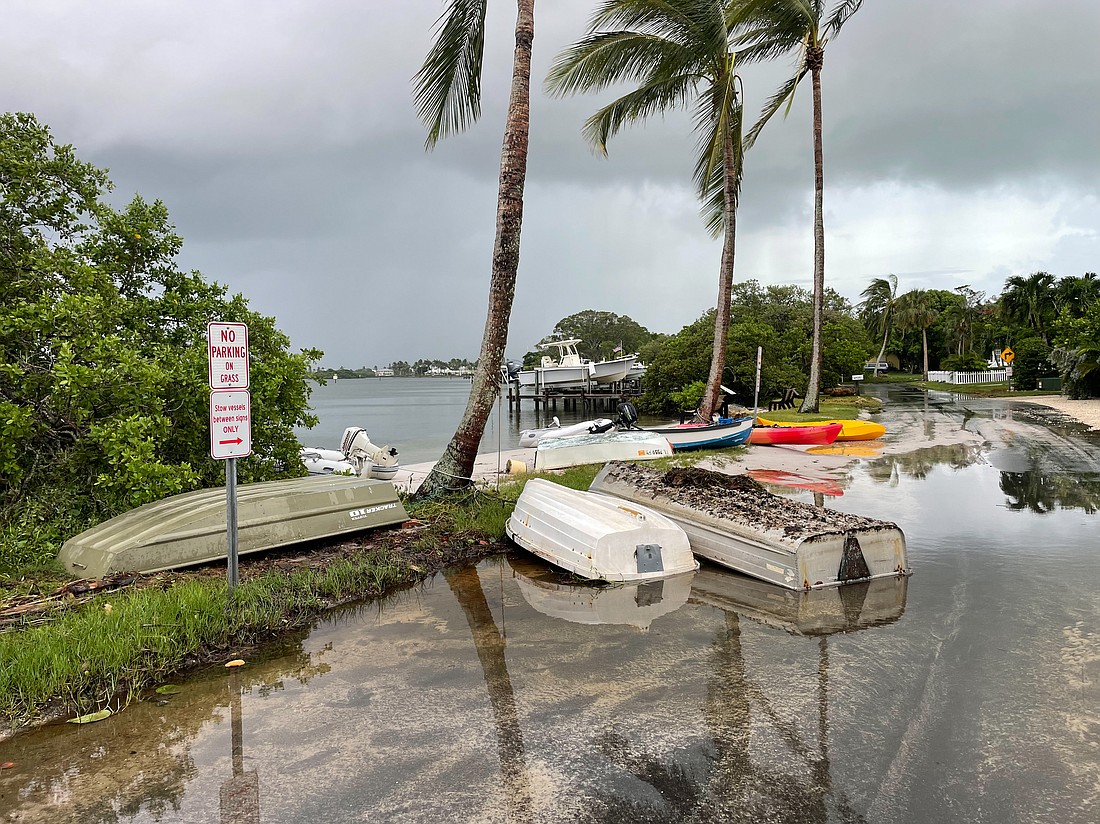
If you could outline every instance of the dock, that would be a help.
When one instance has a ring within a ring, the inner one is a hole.
[[[598,384],[592,381],[581,387],[558,388],[550,386],[521,387],[518,380],[507,381],[507,397],[509,410],[519,410],[523,401],[532,401],[536,411],[541,409],[557,411],[560,402],[562,409],[574,412],[582,410],[614,412],[620,403],[639,397],[642,393],[639,380],[626,380],[609,384]]]

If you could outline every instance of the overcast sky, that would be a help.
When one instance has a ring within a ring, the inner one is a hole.
[[[442,0],[186,0],[6,0],[0,36],[0,94],[5,111],[32,111],[83,159],[110,169],[120,204],[136,194],[163,201],[185,242],[180,264],[245,294],[255,310],[274,316],[296,347],[320,347],[328,367],[385,365],[399,359],[477,357],[485,319],[503,119],[511,68],[515,3],[491,2],[482,119],[470,131],[425,153],[410,82],[429,47]],[[1058,277],[1096,271],[1100,263],[1100,82],[1094,41],[1100,30],[1100,3],[1090,0],[868,0],[827,50],[823,74],[826,282],[855,303],[871,278],[896,273],[900,290],[970,286],[994,297],[1009,276],[1045,270]],[[628,130],[611,142],[609,159],[595,157],[580,135],[582,122],[610,96],[550,100],[540,88],[553,57],[582,34],[595,0],[537,0],[530,151],[520,269],[507,352],[517,359],[567,315],[589,308],[628,315],[652,331],[674,333],[715,304],[720,244],[708,238],[691,185],[694,144],[689,117],[674,114]],[[738,221],[736,279],[812,287],[812,169],[808,82],[788,118],[776,117],[748,156]],[[792,67],[788,62],[744,73],[747,107],[754,115]]]

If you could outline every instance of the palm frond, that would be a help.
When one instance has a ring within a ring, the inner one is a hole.
[[[626,124],[646,118],[654,113],[683,106],[698,82],[698,78],[692,74],[665,78],[645,84],[621,97],[599,110],[584,123],[583,135],[601,154],[606,154],[606,143]]]
[[[788,112],[798,85],[807,72],[805,61],[800,61],[796,73],[783,84],[767,101],[757,121],[748,132],[744,140],[745,150],[751,148],[754,144],[764,126],[786,101]]]
[[[589,27],[589,33],[602,29],[626,29],[655,34],[672,39],[681,39],[676,33],[692,29],[697,23],[699,3],[691,0],[606,0],[592,15]]]
[[[427,148],[432,149],[441,138],[463,130],[480,117],[480,86],[484,43],[487,0],[450,0],[450,8],[437,20],[436,39],[421,68],[414,77],[414,100],[418,116],[428,127]]]
[[[831,37],[838,33],[842,27],[852,15],[859,10],[864,0],[843,0],[834,10],[824,27],[827,37]]]
[[[695,55],[678,44],[658,36],[628,31],[616,31],[590,35],[560,54],[553,64],[545,82],[547,93],[557,96],[600,90],[616,83],[631,80],[650,82],[691,71],[699,61]]]

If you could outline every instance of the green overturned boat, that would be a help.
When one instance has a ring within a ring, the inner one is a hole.
[[[226,488],[217,487],[180,494],[130,510],[67,540],[57,556],[64,567],[76,577],[95,579],[116,572],[147,573],[225,559],[228,553]],[[409,519],[392,482],[344,476],[309,477],[242,485],[237,488],[238,554],[244,554],[322,538],[327,538],[400,523]]]

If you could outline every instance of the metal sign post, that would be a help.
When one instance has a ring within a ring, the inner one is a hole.
[[[210,322],[208,326],[207,340],[208,344],[210,400],[210,441],[211,455],[214,459],[226,460],[227,572],[230,594],[238,584],[238,545],[237,484],[236,458],[251,455],[251,418],[249,384],[249,361],[247,325],[238,323]]]
[[[758,402],[760,387],[762,360],[762,346],[758,346],[756,365],[756,374],[754,396],[754,407],[753,412],[754,424],[759,409]]]

